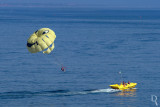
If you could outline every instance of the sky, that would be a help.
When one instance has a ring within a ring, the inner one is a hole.
[[[70,7],[68,6],[73,7],[95,7],[112,8],[140,8],[153,9],[151,8],[156,9],[160,9],[160,0],[0,0],[0,4],[1,6],[6,5],[23,5],[25,6],[30,5],[34,6],[32,5],[50,6],[57,6]]]

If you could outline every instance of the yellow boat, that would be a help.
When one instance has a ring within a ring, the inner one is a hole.
[[[122,82],[119,86],[119,84],[114,84],[109,86],[114,89],[124,90],[133,88],[138,84],[136,83],[128,83],[122,84]]]

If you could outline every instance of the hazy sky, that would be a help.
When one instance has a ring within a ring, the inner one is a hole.
[[[14,5],[17,4],[23,4],[24,6],[24,4],[28,5],[26,4],[37,5],[41,5],[46,6],[44,5],[63,6],[74,6],[72,7],[80,6],[91,7],[95,6],[99,7],[114,8],[159,8],[160,10],[160,0],[0,0],[0,4],[2,5],[3,4],[11,4],[9,5],[14,4]]]

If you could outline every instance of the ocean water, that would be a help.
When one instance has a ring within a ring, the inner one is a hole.
[[[117,10],[94,8],[62,8],[22,7],[0,7],[0,29],[1,31],[0,38],[0,107],[143,107],[155,107],[156,103],[160,104],[160,42],[160,10]],[[38,29],[42,28],[47,27],[53,29],[55,32],[57,37],[55,41],[55,48],[50,55],[45,55],[41,53],[33,54],[29,53],[26,47],[27,40],[30,35]],[[122,79],[126,81],[136,82],[137,84],[136,88],[132,90],[123,92],[109,88],[109,84],[120,83]],[[61,71],[61,65],[66,66],[66,72]],[[119,73],[120,71],[122,74],[122,78]]]

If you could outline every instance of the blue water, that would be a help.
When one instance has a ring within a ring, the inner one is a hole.
[[[157,103],[160,104],[160,57],[160,10],[113,10],[93,8],[36,8],[32,7],[28,8],[20,7],[0,7],[0,29],[1,33],[0,46],[0,107],[81,107],[153,107],[157,105],[151,101],[151,95],[157,95]],[[45,27],[53,29],[57,36],[55,43],[55,48],[50,55],[44,55],[41,53],[33,54],[29,53],[26,47],[27,40],[30,35],[38,29]],[[109,88],[109,84],[120,83],[121,79],[119,72],[122,72],[123,80],[139,83],[138,84],[135,89],[125,92],[114,90]],[[62,63],[66,68],[66,73],[60,70]]]

